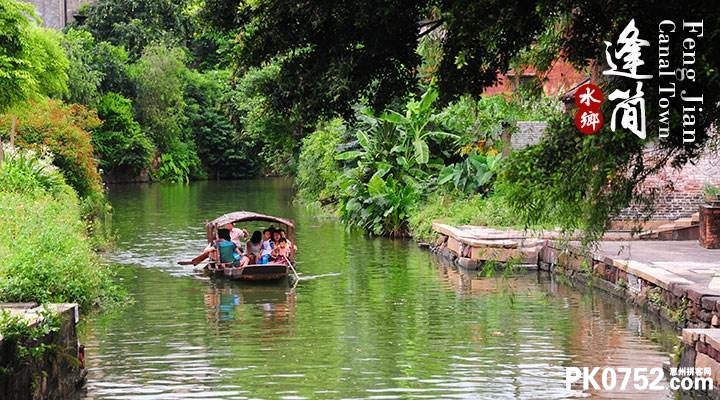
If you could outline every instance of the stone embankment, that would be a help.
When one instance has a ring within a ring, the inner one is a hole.
[[[683,329],[681,367],[710,367],[717,378],[713,381],[720,384],[720,328],[720,287],[720,249],[707,249],[696,240],[671,241],[659,240],[634,240],[626,233],[610,233],[592,249],[584,248],[579,242],[555,232],[532,232],[512,230],[501,230],[475,226],[456,227],[435,222],[433,228],[437,235],[436,241],[430,245],[432,251],[464,268],[481,269],[489,263],[503,263],[547,271],[580,283],[587,284],[624,299],[660,316]],[[720,391],[714,390],[710,397],[720,399]]]
[[[43,335],[36,340],[26,344],[26,350],[40,352],[37,357],[23,355],[14,341],[7,340],[0,333],[0,399],[9,400],[59,399],[76,398],[79,387],[83,384],[86,372],[82,362],[84,356],[78,341],[77,330],[79,315],[77,304],[49,304],[46,309],[58,317],[59,325],[56,330]],[[0,303],[0,309],[23,317],[31,328],[37,325],[43,317],[44,307],[39,307],[34,303]]]

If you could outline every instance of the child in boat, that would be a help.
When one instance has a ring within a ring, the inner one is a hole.
[[[272,232],[272,241],[275,246],[273,247],[277,247],[278,244],[281,237],[282,237],[281,234],[280,230],[275,230],[270,232]]]
[[[287,243],[287,247],[289,248],[290,254],[294,254],[297,250],[297,246],[293,244],[291,240],[287,237],[287,232],[283,229],[279,229],[280,235],[281,237],[285,239]]]
[[[288,241],[284,238],[280,238],[276,247],[272,251],[272,258],[273,262],[277,263],[286,264],[290,255],[290,249],[288,246]]]
[[[258,264],[267,264],[270,260],[272,251],[274,247],[274,243],[272,240],[272,234],[270,230],[266,229],[263,233],[263,237],[264,239],[261,244],[262,251],[259,259]]]
[[[254,264],[258,262],[262,251],[262,236],[261,231],[254,231],[250,240],[246,244],[246,254],[247,262],[243,265],[241,262],[241,266],[247,265],[251,263]]]

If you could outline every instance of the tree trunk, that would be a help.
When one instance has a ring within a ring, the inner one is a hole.
[[[14,142],[17,124],[17,116],[13,115],[11,120],[10,139],[10,146],[14,148]]]

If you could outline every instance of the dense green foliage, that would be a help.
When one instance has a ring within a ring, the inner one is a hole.
[[[299,157],[296,184],[298,188],[298,196],[302,199],[309,202],[318,201],[322,204],[332,203],[337,201],[339,189],[337,184],[342,173],[338,163],[335,158],[338,147],[346,129],[342,119],[336,118],[329,121],[319,123],[315,131],[305,138],[302,143],[302,147]]]
[[[38,94],[53,95],[61,95],[67,91],[67,76],[66,71],[68,62],[58,42],[58,36],[56,32],[39,27],[37,17],[31,5],[13,0],[0,0],[0,113],[6,111],[10,107]]]
[[[67,100],[71,102],[94,106],[103,94],[111,91],[130,96],[134,94],[134,88],[129,76],[128,56],[124,48],[115,46],[106,41],[97,41],[89,32],[75,29],[68,29],[62,37],[62,45],[69,60],[68,77],[69,75]]]
[[[207,0],[206,17],[219,27],[238,33],[240,38],[234,58],[238,76],[253,68],[276,62],[280,66],[273,83],[262,88],[274,109],[287,114],[299,112],[307,123],[337,113],[349,117],[353,106],[364,100],[378,112],[417,88],[417,77],[425,84],[434,76],[443,102],[468,94],[476,95],[496,80],[497,75],[513,67],[535,66],[542,76],[556,58],[565,58],[582,69],[600,71],[605,65],[604,41],[613,42],[632,17],[643,39],[650,39],[660,20],[696,20],[702,14],[704,21],[704,38],[714,38],[720,31],[720,4],[697,0],[682,2],[655,2],[610,0],[601,2],[586,0],[562,1],[461,1],[453,0],[412,2],[349,1],[341,3],[320,0],[300,7],[293,1]],[[581,138],[567,115],[551,124],[548,136],[540,145],[507,159],[508,170],[501,176],[509,202],[528,226],[559,213],[563,227],[570,229],[579,227],[599,233],[603,231],[609,218],[633,201],[645,202],[651,199],[640,189],[644,180],[666,165],[681,166],[695,159],[708,145],[708,130],[720,119],[720,81],[714,78],[720,59],[720,47],[710,44],[695,48],[694,79],[684,79],[676,89],[704,96],[703,113],[696,116],[694,143],[684,143],[680,133],[657,141],[659,124],[648,123],[648,137],[657,144],[657,163],[650,165],[643,160],[644,142],[624,129],[612,132],[607,128],[593,138]],[[626,89],[622,79],[611,79],[595,73],[605,93]],[[645,89],[646,115],[658,115],[658,91]],[[642,73],[651,73],[651,66],[658,66],[658,51],[644,51]],[[669,66],[683,65],[683,52],[675,47],[666,61]],[[668,129],[672,132],[683,132],[683,119],[675,110]],[[659,84],[657,76],[646,83],[655,87]],[[606,116],[613,110],[603,109]]]
[[[340,160],[356,160],[356,165],[341,182],[340,204],[339,211],[343,220],[378,235],[403,236],[408,234],[407,223],[410,213],[428,187],[435,184],[436,175],[444,167],[444,158],[450,154],[443,148],[451,148],[448,144],[459,137],[450,133],[434,129],[435,116],[433,106],[438,94],[432,87],[418,100],[409,100],[403,113],[390,110],[377,116],[368,109],[363,110],[359,125],[355,128],[357,139],[361,149],[348,151],[339,155]],[[430,146],[437,150],[431,154]]]
[[[159,41],[184,43],[191,35],[190,20],[183,10],[189,2],[180,0],[145,1],[139,0],[99,0],[82,10],[82,14],[86,17],[81,27],[86,28],[93,36],[126,48],[134,58],[140,57],[147,45]]]
[[[185,89],[186,103],[186,114],[188,118],[188,135],[193,136],[197,147],[197,152],[203,163],[204,169],[210,177],[223,178],[243,178],[257,175],[259,163],[250,144],[239,139],[236,129],[226,111],[229,106],[229,72],[222,70],[218,71],[207,71],[203,73],[192,71],[188,73]]]
[[[142,131],[140,125],[134,118],[131,100],[125,98],[121,95],[113,92],[108,92],[100,100],[97,107],[98,116],[104,121],[102,126],[92,131],[93,144],[99,157],[100,166],[107,174],[123,176],[137,176],[140,172],[149,167],[154,150],[154,145]]]
[[[265,94],[268,88],[274,83],[280,67],[276,62],[257,68],[249,69],[237,82],[230,93],[229,112],[237,128],[237,140],[245,149],[253,161],[261,166],[264,173],[273,175],[280,174],[292,174],[295,169],[296,154],[300,146],[300,139],[303,135],[304,126],[300,115],[290,111],[277,111],[271,102],[271,98]]]
[[[1,301],[70,302],[77,302],[85,309],[117,300],[121,294],[112,282],[109,270],[99,265],[87,239],[85,225],[81,217],[79,201],[74,191],[65,183],[61,173],[53,164],[49,156],[38,156],[36,152],[6,149],[6,157],[0,168],[0,227],[0,297]]]
[[[533,102],[500,96],[487,96],[477,100],[465,96],[443,108],[436,108],[437,91],[431,86],[419,100],[409,99],[400,113],[389,109],[378,116],[367,108],[361,110],[355,123],[349,124],[348,130],[358,141],[344,144],[346,129],[327,129],[322,125],[304,140],[296,182],[299,189],[299,197],[307,202],[320,201],[323,205],[338,200],[338,210],[343,220],[372,234],[396,236],[412,235],[421,237],[428,236],[432,219],[445,219],[449,222],[472,222],[506,226],[520,224],[510,216],[509,204],[496,189],[496,179],[505,161],[499,152],[506,146],[505,139],[515,131],[517,121],[523,119],[545,119],[557,112],[557,102],[542,97]],[[331,159],[330,155],[338,147],[350,148]],[[550,219],[535,222],[533,226],[547,225]],[[341,127],[342,120],[336,120],[337,127]]]

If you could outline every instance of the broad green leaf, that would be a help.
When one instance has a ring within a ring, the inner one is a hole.
[[[421,112],[428,111],[432,106],[435,101],[438,97],[439,93],[436,89],[432,87],[426,91],[423,95],[420,102],[420,108],[419,106]]]
[[[367,185],[369,195],[374,197],[375,196],[383,195],[386,191],[386,182],[379,176],[376,174],[372,176]]]
[[[427,136],[435,138],[442,137],[457,139],[460,137],[458,135],[447,132],[441,131],[431,131],[426,133],[422,136],[427,137]]]
[[[447,166],[441,170],[438,176],[438,179],[437,184],[439,185],[443,185],[451,181],[454,177],[455,170],[454,169],[454,165],[450,166]]]
[[[398,125],[404,124],[407,120],[408,119],[404,116],[394,111],[390,111],[382,114],[379,119],[388,122]]]
[[[416,138],[413,143],[415,150],[415,155],[416,159],[419,164],[426,164],[429,159],[429,151],[428,144],[421,138]]]
[[[366,132],[362,131],[358,131],[357,134],[357,138],[359,143],[365,150],[369,150],[370,139]]]
[[[365,152],[352,150],[351,151],[347,151],[340,153],[335,156],[335,160],[340,160],[338,161],[347,160],[351,160],[357,158],[362,155],[366,153]]]
[[[375,175],[380,176],[378,177],[383,177],[392,169],[392,165],[388,163],[384,162],[378,162],[376,165],[377,172],[376,170]]]

